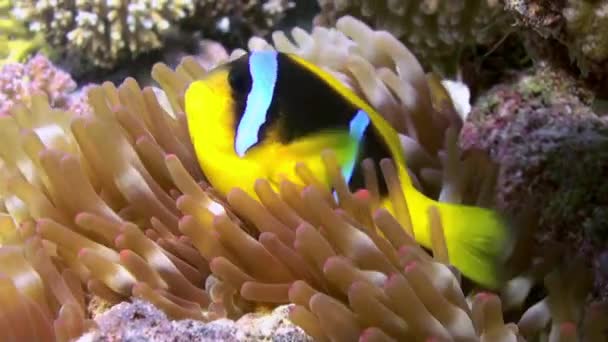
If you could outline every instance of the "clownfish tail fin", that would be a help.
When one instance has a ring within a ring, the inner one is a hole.
[[[495,289],[499,287],[506,281],[509,274],[507,264],[515,245],[515,232],[509,221],[497,212],[483,208],[445,203],[437,203],[445,236],[450,262],[466,276],[475,282],[487,288]]]

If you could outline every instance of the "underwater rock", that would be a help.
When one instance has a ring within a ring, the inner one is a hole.
[[[521,25],[531,28],[534,36],[529,38],[532,42],[528,45],[528,49],[535,53],[565,65],[569,65],[574,60],[577,66],[585,77],[589,77],[592,82],[600,82],[599,86],[605,95],[608,90],[608,0],[571,0],[557,1],[535,0],[507,0],[504,7],[518,18]]]
[[[193,320],[171,320],[161,311],[150,303],[136,299],[131,302],[120,303],[96,318],[98,329],[86,333],[76,341],[81,342],[138,341],[160,342],[165,341],[202,341],[206,342],[221,341],[274,341],[311,342],[311,338],[305,334],[303,330],[291,323],[288,318],[289,306],[279,306],[268,314],[254,313],[246,314],[238,320],[220,319],[209,323]]]
[[[464,148],[473,147],[485,150],[503,167],[498,182],[497,204],[509,212],[518,212],[527,207],[539,208],[537,238],[542,245],[548,241],[562,243],[566,250],[566,255],[581,255],[589,264],[594,263],[596,267],[594,296],[607,299],[608,276],[600,270],[599,256],[608,241],[608,142],[608,119],[597,116],[590,108],[592,94],[566,72],[542,66],[528,74],[524,73],[511,82],[497,86],[477,101],[461,134],[461,143]]]

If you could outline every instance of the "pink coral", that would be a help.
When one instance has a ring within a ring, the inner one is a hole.
[[[9,109],[16,103],[20,102],[29,103],[32,95],[37,92],[44,92],[47,96],[51,105],[56,108],[67,109],[70,103],[70,93],[76,89],[76,83],[69,74],[61,70],[50,62],[47,58],[41,55],[36,55],[25,63],[13,63],[4,65],[0,71],[0,116],[9,115]]]

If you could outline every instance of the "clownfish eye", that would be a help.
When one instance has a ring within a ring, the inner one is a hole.
[[[250,73],[246,64],[236,64],[230,71],[228,77],[228,81],[232,89],[236,92],[241,94],[245,94],[249,92],[251,88],[252,82]]]

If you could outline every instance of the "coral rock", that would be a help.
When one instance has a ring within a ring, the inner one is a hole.
[[[571,60],[575,60],[578,67],[585,76],[589,76],[594,81],[603,82],[603,91],[607,90],[608,64],[608,5],[607,0],[573,0],[557,1],[535,0],[507,0],[504,7],[510,11],[518,18],[520,23],[532,29],[542,37],[530,37],[535,42],[529,45],[530,49],[544,57],[556,60],[563,64],[569,64]]]
[[[161,311],[149,303],[141,300],[135,300],[131,303],[125,302],[117,305],[95,319],[100,330],[91,331],[85,334],[76,341],[81,342],[140,341],[160,342],[165,341],[203,341],[207,342],[222,341],[277,341],[308,342],[313,340],[303,331],[288,320],[289,306],[280,306],[267,314],[255,313],[248,314],[236,321],[221,319],[208,323],[192,320],[184,320],[172,321]]]
[[[550,68],[545,65],[540,67],[531,75],[524,74],[511,83],[496,86],[476,103],[470,116],[470,122],[466,123],[461,134],[461,142],[465,147],[474,147],[489,151],[493,158],[504,167],[498,182],[498,204],[509,211],[516,212],[528,207],[539,208],[538,222],[540,226],[539,239],[544,242],[551,241],[565,244],[568,254],[583,254],[588,261],[597,258],[608,239],[608,186],[605,180],[608,174],[608,121],[594,114],[590,107],[591,94],[565,72]],[[608,279],[598,268],[596,276],[597,285],[595,294],[605,298]]]

